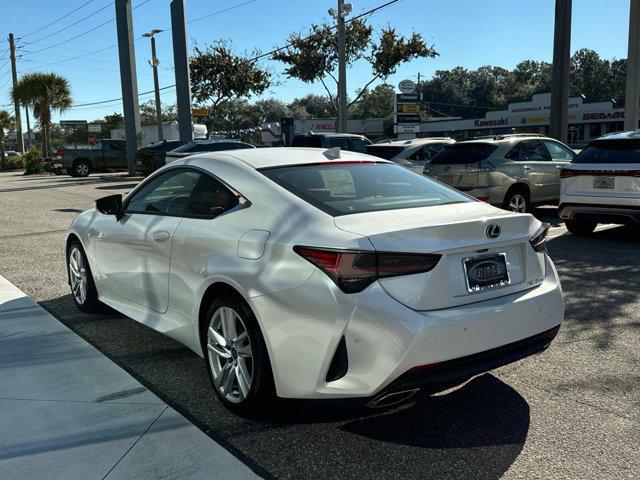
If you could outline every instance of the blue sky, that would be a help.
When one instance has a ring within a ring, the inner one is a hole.
[[[395,84],[405,78],[416,78],[419,72],[428,78],[437,70],[461,66],[471,69],[484,65],[494,65],[510,68],[523,59],[550,60],[552,53],[554,0],[403,0],[372,15],[369,21],[376,29],[391,25],[402,33],[419,32],[441,55],[435,59],[417,60],[402,66],[388,81]],[[82,104],[121,97],[117,52],[114,48],[73,60],[66,59],[116,44],[115,24],[111,22],[71,41],[52,48],[47,48],[100,25],[114,16],[112,0],[24,0],[19,2],[4,0],[0,23],[0,105],[9,104],[9,65],[5,63],[8,44],[5,40],[11,31],[19,40],[18,72],[38,70],[57,72],[70,80],[75,104]],[[267,51],[283,44],[291,31],[305,31],[310,24],[328,18],[327,10],[336,4],[336,0],[255,0],[247,4],[189,24],[187,30],[190,43],[202,45],[220,39],[230,39],[238,52],[258,50]],[[573,0],[572,52],[584,47],[594,49],[604,58],[625,58],[627,50],[629,0]],[[153,28],[168,28],[170,24],[169,0],[133,0],[134,32],[136,37]],[[282,64],[267,60],[263,64],[274,71],[278,84],[262,96],[278,98],[285,101],[311,93],[323,93],[322,87],[288,79],[282,73]],[[248,0],[186,0],[187,22],[244,3]],[[161,87],[173,84],[171,33],[159,34],[157,41]],[[149,40],[141,39],[136,42],[139,93],[153,89],[151,69],[147,63],[150,53]],[[123,109],[118,101],[104,105],[72,108],[60,118],[92,120]],[[348,87],[351,92],[366,83],[370,76],[368,65],[363,61],[348,70]],[[354,15],[382,4],[387,0],[352,0]],[[172,91],[164,91],[162,102],[173,103],[176,97]],[[47,28],[41,28],[64,15],[64,19]],[[88,2],[74,14],[65,14]],[[153,95],[145,95],[139,101],[151,99]]]

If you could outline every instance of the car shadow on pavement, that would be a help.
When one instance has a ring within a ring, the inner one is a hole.
[[[640,331],[640,318],[626,312],[629,307],[638,303],[640,296],[640,256],[640,231],[629,227],[615,227],[597,231],[587,236],[576,236],[568,233],[551,239],[548,244],[548,251],[560,273],[565,300],[565,319],[560,340],[564,342],[589,340],[596,348],[605,349],[611,348],[613,342],[621,339],[632,330]]]
[[[87,315],[77,311],[69,294],[40,303],[44,308],[126,370],[145,386],[264,478],[314,479],[413,478],[477,478],[496,479],[503,475],[522,450],[529,430],[530,415],[528,403],[518,392],[500,380],[488,374],[473,379],[460,388],[433,396],[421,396],[391,409],[339,408],[302,401],[277,401],[252,418],[244,418],[228,412],[215,397],[202,359],[178,343],[113,311],[98,315]]]

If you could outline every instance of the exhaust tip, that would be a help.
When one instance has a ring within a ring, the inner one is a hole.
[[[415,387],[414,389],[402,390],[400,391],[384,392],[375,397],[365,405],[369,408],[380,408],[392,406],[403,402],[414,396],[420,389]]]

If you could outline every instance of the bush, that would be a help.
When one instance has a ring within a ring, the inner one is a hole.
[[[27,152],[24,156],[25,175],[29,175],[39,173],[42,171],[42,154],[40,150],[35,147]]]
[[[24,169],[25,167],[25,160],[23,156],[17,156],[13,157],[5,157],[4,168],[5,170]]]

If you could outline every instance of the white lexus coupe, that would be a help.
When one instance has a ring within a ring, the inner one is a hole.
[[[378,407],[402,401],[422,388],[432,392],[458,385],[475,375],[544,350],[555,337],[563,317],[563,299],[557,272],[545,249],[547,226],[528,214],[505,212],[390,162],[366,154],[307,148],[263,148],[194,155],[171,163],[154,173],[125,197],[114,195],[97,200],[95,208],[79,214],[71,225],[66,245],[69,280],[74,300],[80,310],[91,313],[106,305],[184,344],[205,359],[217,397],[232,411],[254,410],[270,397],[313,399],[348,399]]]

